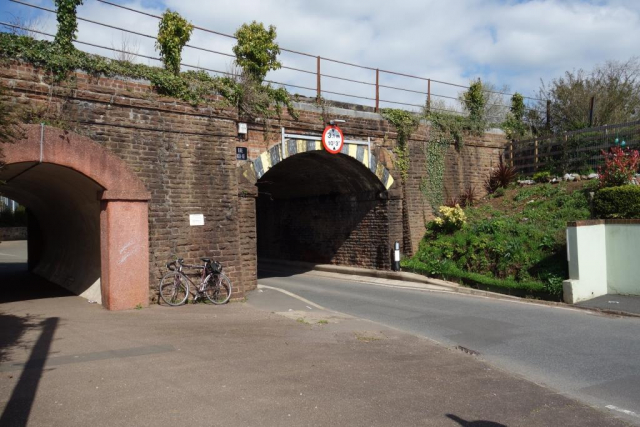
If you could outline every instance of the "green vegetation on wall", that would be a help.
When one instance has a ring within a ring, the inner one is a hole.
[[[253,119],[258,117],[263,118],[266,131],[264,135],[267,142],[268,138],[268,120],[274,116],[281,117],[281,107],[285,106],[292,117],[297,118],[298,116],[292,105],[288,92],[283,88],[273,88],[269,83],[265,84],[264,80],[268,71],[278,69],[282,66],[277,59],[280,49],[275,39],[277,35],[275,27],[269,26],[268,31],[262,23],[254,21],[250,24],[243,24],[236,32],[237,43],[233,50],[236,55],[236,64],[241,68],[242,72],[230,80],[235,84],[234,105],[243,113]]]
[[[451,141],[447,138],[445,133],[441,133],[432,126],[429,140],[425,145],[424,149],[426,161],[425,168],[427,173],[422,179],[420,187],[423,196],[429,201],[434,215],[438,214],[438,209],[444,202],[444,179],[445,157],[446,153],[450,146]],[[438,136],[433,135],[434,131]]]
[[[396,146],[393,151],[396,157],[394,163],[395,167],[399,170],[403,183],[406,179],[410,165],[408,141],[412,133],[417,127],[419,123],[419,118],[414,114],[405,110],[395,109],[383,109],[380,114],[395,127],[397,134]]]
[[[483,85],[480,79],[476,81],[472,82],[468,90],[463,93],[464,108],[468,113],[468,124],[473,127],[469,130],[476,131],[484,131],[486,127],[485,109],[486,103],[485,95]]]
[[[77,7],[83,3],[83,0],[55,0],[56,10],[56,16],[58,24],[58,29],[54,41],[55,45],[64,53],[72,52],[74,48],[72,41],[76,39],[77,24],[76,11]]]
[[[186,44],[190,39],[194,26],[176,12],[167,9],[163,14],[159,24],[159,29],[156,44],[156,49],[158,49],[166,69],[175,75],[180,73],[181,56],[182,50]]]
[[[62,53],[54,43],[6,33],[0,33],[0,60],[6,62],[16,60],[23,61],[46,71],[54,84],[68,79],[73,71],[79,70],[93,76],[120,77],[148,80],[158,93],[176,98],[194,105],[210,103],[212,95],[219,94],[231,105],[238,108],[242,111],[251,109],[251,117],[280,115],[283,105],[296,118],[289,94],[284,88],[274,88],[267,86],[258,90],[265,94],[261,99],[254,99],[254,105],[242,102],[245,89],[241,83],[229,77],[214,77],[203,71],[188,71],[175,74],[163,68],[128,62],[109,59],[98,55],[91,54],[74,49],[68,53]]]
[[[245,72],[256,80],[262,82],[269,71],[280,69],[282,64],[277,59],[280,52],[279,46],[275,41],[277,35],[275,27],[271,25],[268,30],[260,23],[254,21],[250,24],[244,24],[234,33],[238,41],[233,51],[236,56],[236,62]]]
[[[484,99],[482,95],[482,84],[478,81],[464,94],[465,108],[470,112],[468,116],[430,110],[425,107],[425,115],[430,124],[429,138],[425,148],[425,164],[426,174],[421,183],[421,190],[424,197],[428,200],[434,214],[438,216],[439,208],[444,202],[444,181],[445,155],[451,145],[455,146],[456,150],[460,152],[464,146],[465,135],[481,136],[486,129],[486,123],[484,119]]]
[[[520,94],[516,92],[512,97],[510,110],[501,126],[507,135],[507,138],[511,140],[516,139],[522,139],[527,133],[527,127],[524,122],[525,112],[524,97]]]

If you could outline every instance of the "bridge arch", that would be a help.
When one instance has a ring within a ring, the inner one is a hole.
[[[323,150],[321,141],[312,140],[294,139],[289,139],[283,144],[274,146],[262,153],[252,163],[252,170],[256,180],[260,180],[268,171],[282,161],[294,155],[305,153],[322,152],[327,153]],[[344,155],[355,159],[378,178],[387,191],[393,184],[394,180],[388,170],[376,157],[373,153],[368,153],[368,148],[364,145],[358,145],[345,143],[341,151],[338,156]]]
[[[322,149],[320,140],[288,139],[262,153],[246,166],[244,176],[259,188],[256,203],[257,252],[259,263],[264,264],[276,261],[292,261],[319,264],[339,264],[381,269],[388,269],[390,265],[390,208],[389,191],[395,182],[389,171],[374,155],[369,153],[367,145],[345,144],[339,154],[331,154]]]
[[[88,299],[100,301],[106,308],[114,310],[132,308],[139,304],[148,305],[149,273],[148,203],[150,195],[142,182],[121,159],[89,139],[75,133],[40,125],[25,125],[23,138],[15,142],[1,145],[5,165],[0,171],[0,192],[26,206],[29,212],[29,269],[44,278]]]

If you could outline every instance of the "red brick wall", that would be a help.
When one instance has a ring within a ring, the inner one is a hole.
[[[15,103],[47,117],[55,125],[65,124],[72,131],[88,137],[121,158],[143,182],[152,195],[149,206],[150,272],[151,296],[155,296],[158,280],[166,269],[164,264],[177,256],[184,257],[187,262],[197,263],[199,257],[210,256],[222,262],[238,293],[242,294],[252,282],[243,280],[241,273],[242,260],[239,253],[239,228],[241,204],[238,199],[235,152],[236,132],[235,113],[221,108],[198,108],[153,94],[147,84],[104,78],[91,78],[79,73],[75,79],[60,85],[50,85],[43,75],[30,67],[14,65],[0,69],[1,84],[9,89],[7,93]],[[189,227],[189,213],[202,213],[205,217],[205,227]]]
[[[21,63],[0,67],[0,82],[15,105],[46,116],[53,125],[62,125],[93,140],[122,158],[143,182],[152,195],[150,203],[150,275],[153,288],[164,269],[164,264],[177,254],[194,263],[201,256],[210,256],[222,261],[239,294],[256,286],[256,270],[255,189],[252,182],[242,182],[236,170],[246,162],[235,160],[235,147],[248,146],[250,158],[255,158],[269,147],[280,142],[280,129],[283,125],[288,132],[320,134],[329,119],[343,119],[347,121],[342,127],[345,137],[352,139],[370,139],[376,156],[390,171],[396,182],[389,192],[390,200],[378,203],[365,217],[365,221],[387,221],[382,229],[386,234],[373,236],[363,231],[358,249],[384,240],[387,247],[394,241],[404,242],[405,254],[415,250],[424,232],[424,221],[431,218],[431,211],[420,190],[420,182],[426,172],[422,147],[427,139],[428,128],[421,126],[413,135],[410,143],[411,163],[406,188],[402,189],[400,177],[394,169],[392,150],[395,145],[396,132],[390,124],[366,107],[298,104],[299,120],[294,120],[285,113],[281,120],[271,120],[268,124],[249,122],[248,140],[239,140],[237,132],[238,112],[221,106],[195,106],[155,94],[148,83],[76,74],[75,78],[61,84],[51,85],[42,72]],[[506,141],[502,135],[488,135],[479,139],[468,138],[465,147],[458,153],[452,147],[447,154],[445,180],[447,193],[453,195],[470,183],[481,193],[483,181]],[[203,213],[206,220],[205,227],[189,227],[188,213]],[[334,258],[335,262],[347,262],[351,249],[349,241],[342,254]],[[370,249],[369,260],[378,257],[378,246]]]
[[[495,167],[507,141],[501,133],[487,133],[481,137],[467,136],[462,147],[458,150],[453,145],[449,147],[445,155],[444,188],[443,195],[445,200],[450,197],[458,197],[469,186],[475,188],[478,198],[486,195],[484,183],[490,172],[492,167]],[[426,166],[425,146],[427,139],[428,130],[422,126],[413,136],[410,145],[410,170],[408,175],[404,194],[406,206],[405,235],[405,244],[409,236],[410,243],[405,245],[405,252],[416,251],[426,229],[425,223],[434,218],[432,208],[421,192],[420,185],[427,173]]]
[[[301,261],[317,263],[350,265],[371,268],[388,269],[390,265],[389,252],[389,221],[387,200],[377,200],[367,195],[329,195],[316,197],[272,200],[267,197],[258,197],[258,255],[262,258]]]

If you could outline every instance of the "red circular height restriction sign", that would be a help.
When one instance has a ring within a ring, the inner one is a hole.
[[[339,153],[342,149],[344,142],[344,138],[343,134],[341,130],[338,126],[330,126],[332,125],[326,127],[323,133],[322,138],[322,143],[325,150],[333,154]]]

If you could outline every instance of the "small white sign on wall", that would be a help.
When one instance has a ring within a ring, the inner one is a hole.
[[[203,226],[204,224],[204,215],[202,214],[190,214],[189,216],[190,226]]]

